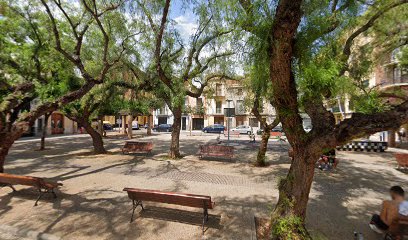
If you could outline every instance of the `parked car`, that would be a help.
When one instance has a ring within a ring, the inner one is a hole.
[[[252,134],[252,131],[253,133],[252,127],[245,125],[241,125],[231,129],[231,132],[237,132],[241,134],[248,134],[248,135]]]
[[[103,123],[103,128],[105,131],[108,130],[112,130],[113,128],[111,124],[109,123]]]
[[[306,132],[310,132],[312,129],[312,127],[310,126],[305,126],[304,129]]]
[[[205,127],[201,130],[206,133],[222,133],[225,129],[225,127],[223,125],[219,124],[213,124],[215,125],[210,125],[206,127]]]
[[[277,126],[270,131],[272,132],[281,132],[284,136],[284,134],[283,130],[281,126]],[[260,135],[262,135],[264,131],[263,129],[259,129],[258,131],[257,129],[257,134]]]
[[[136,121],[132,121],[132,130],[139,130],[140,129],[139,126],[138,122]]]
[[[162,132],[171,132],[172,130],[172,125],[170,124],[161,124],[159,125],[154,127],[153,130],[153,131]]]

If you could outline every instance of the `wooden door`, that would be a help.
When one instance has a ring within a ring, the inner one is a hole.
[[[62,114],[58,113],[52,113],[51,118],[51,134],[63,134],[64,132],[64,117]]]

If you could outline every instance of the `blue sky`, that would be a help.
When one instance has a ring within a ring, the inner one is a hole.
[[[175,0],[171,2],[170,11],[170,18],[174,20],[178,23],[177,26],[176,26],[184,41],[189,39],[189,38],[193,33],[194,35],[195,30],[197,27],[196,20],[195,22],[196,17],[191,8],[186,8],[192,5],[191,4],[187,4],[186,5],[185,0]]]

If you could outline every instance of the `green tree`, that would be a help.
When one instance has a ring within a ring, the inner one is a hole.
[[[103,82],[109,70],[120,58],[124,50],[125,32],[123,32],[124,18],[112,12],[122,4],[121,0],[117,3],[96,4],[96,2],[82,1],[78,4],[74,4],[70,1],[10,1],[2,0],[0,4],[2,8],[0,22],[0,43],[1,47],[0,60],[1,65],[0,80],[0,172],[4,172],[4,162],[10,148],[16,139],[29,130],[37,118],[83,96],[94,86]],[[31,110],[30,105],[34,99],[40,99],[39,104]],[[106,31],[105,27],[109,23],[110,31]]]
[[[114,99],[119,95],[117,90],[112,84],[108,83],[104,83],[94,88],[87,94],[79,100],[71,103],[63,107],[63,111],[66,116],[70,119],[78,123],[78,127],[83,127],[92,139],[94,149],[94,153],[99,154],[104,154],[107,152],[104,147],[103,140],[103,124],[98,124],[98,131],[93,128],[92,123],[92,119],[98,119],[98,123],[101,116],[112,113],[114,108],[119,105],[115,103],[117,103],[118,99]]]
[[[159,79],[164,87],[160,87],[156,94],[166,102],[173,114],[174,120],[169,157],[174,158],[180,158],[179,141],[180,135],[182,114],[186,96],[194,97],[196,98],[200,97],[209,82],[216,79],[231,78],[229,73],[228,58],[234,53],[227,47],[228,36],[232,31],[221,24],[220,17],[216,12],[210,12],[206,3],[202,3],[192,4],[191,8],[196,15],[197,19],[197,28],[188,40],[183,40],[175,25],[176,21],[168,17],[171,6],[171,0],[166,1],[138,1],[137,5],[140,9],[144,17],[149,24],[146,34],[148,34],[147,39],[151,39],[155,44],[152,46],[148,46],[148,50],[152,57],[150,66],[155,70],[156,77]],[[157,15],[161,15],[160,19],[152,16]]]
[[[311,239],[304,225],[309,194],[314,174],[314,164],[323,151],[343,144],[355,138],[394,128],[408,122],[408,101],[404,101],[396,106],[389,106],[369,112],[358,112],[337,124],[332,113],[326,109],[326,102],[344,93],[364,94],[358,87],[356,80],[360,82],[372,63],[360,60],[358,66],[351,64],[356,56],[365,54],[361,46],[365,39],[372,46],[385,47],[385,41],[379,42],[369,38],[374,36],[375,27],[385,19],[393,21],[392,15],[404,9],[406,1],[378,1],[371,3],[360,1],[291,1],[287,0],[273,1],[262,1],[240,0],[228,2],[229,10],[233,10],[232,21],[240,26],[249,36],[253,65],[265,64],[268,72],[268,79],[271,84],[271,99],[287,137],[293,149],[294,155],[288,174],[279,184],[279,200],[271,215],[272,231],[272,239]],[[300,110],[305,111],[311,118],[313,129],[309,132],[304,131]],[[388,41],[391,50],[396,42]],[[389,34],[394,28],[384,29]],[[259,54],[264,55],[257,61]],[[392,22],[388,22],[388,26],[393,26]]]

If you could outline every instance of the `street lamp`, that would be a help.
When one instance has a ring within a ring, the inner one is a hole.
[[[228,134],[228,138],[227,142],[229,146],[230,144],[230,127],[231,117],[230,102],[234,100],[227,99],[226,101],[228,102],[228,106],[227,121]]]

